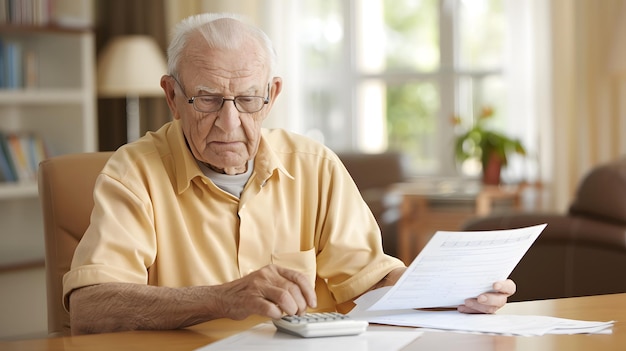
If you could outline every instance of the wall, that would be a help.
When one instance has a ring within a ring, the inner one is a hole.
[[[13,339],[38,338],[47,336],[47,320],[45,275],[43,266],[38,267],[27,268],[11,271],[0,272],[0,314],[0,340]]]

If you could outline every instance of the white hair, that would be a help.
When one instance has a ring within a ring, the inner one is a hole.
[[[203,13],[188,17],[179,23],[174,29],[172,39],[168,48],[168,73],[176,77],[178,73],[178,66],[182,53],[189,38],[192,33],[199,32],[203,35],[207,43],[210,48],[235,50],[240,48],[245,41],[250,38],[254,39],[264,51],[264,56],[268,66],[268,78],[274,74],[277,59],[276,54],[271,41],[267,35],[260,29],[245,22],[243,17],[235,14],[219,13]],[[221,19],[232,19],[236,21],[224,21]]]

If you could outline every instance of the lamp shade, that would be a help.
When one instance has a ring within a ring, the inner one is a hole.
[[[98,95],[102,97],[123,97],[131,95],[138,96],[159,96],[163,94],[160,84],[160,79],[167,71],[164,55],[153,38],[144,35],[115,36],[103,49],[98,57],[97,74]]]

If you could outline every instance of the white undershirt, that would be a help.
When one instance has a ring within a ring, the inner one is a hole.
[[[198,164],[202,172],[216,184],[221,189],[239,198],[244,187],[251,175],[254,164],[254,160],[250,160],[248,163],[246,172],[241,174],[233,175],[229,175],[222,173],[215,172],[202,162],[197,161]]]

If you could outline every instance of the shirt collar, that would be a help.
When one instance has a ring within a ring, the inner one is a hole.
[[[193,155],[189,149],[182,130],[181,122],[178,120],[173,120],[172,127],[168,130],[167,137],[170,146],[175,167],[175,174],[177,191],[179,194],[185,191],[189,187],[192,180],[197,177],[205,177],[198,165]],[[267,130],[262,128],[260,143],[254,164],[254,169],[251,178],[261,182],[263,184],[277,171],[292,179],[293,177],[284,166],[276,152],[270,146],[265,136]]]
[[[253,172],[253,178],[256,172],[257,177],[264,183],[277,171],[278,171],[286,176],[290,179],[295,179],[287,170],[276,152],[269,143],[265,135],[270,130],[262,129],[262,132],[259,146],[257,154],[255,158],[255,168]]]

